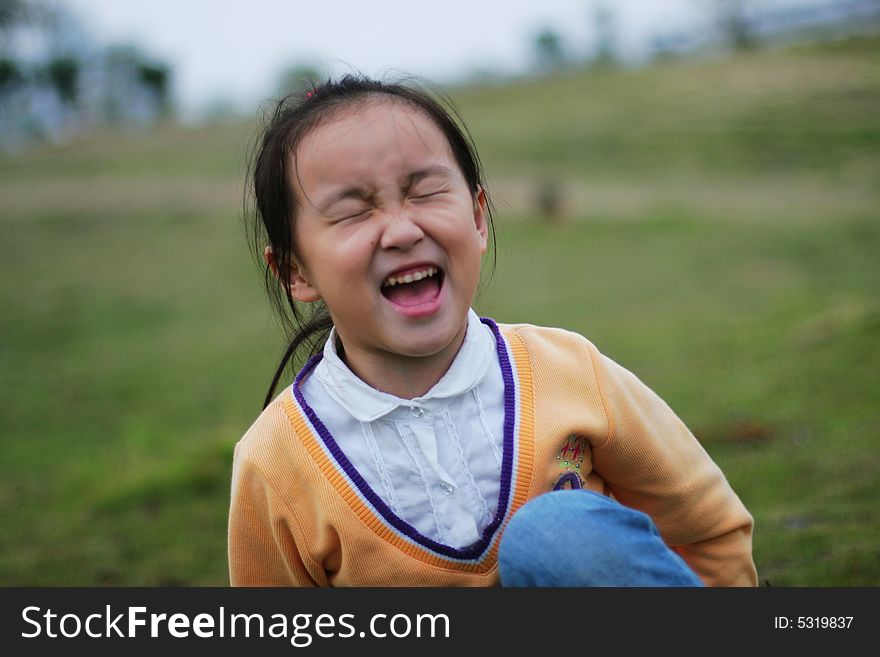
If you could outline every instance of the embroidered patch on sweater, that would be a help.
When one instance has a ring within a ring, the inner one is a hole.
[[[556,457],[558,467],[563,471],[552,490],[559,490],[567,487],[573,489],[582,489],[586,482],[581,474],[581,470],[587,449],[587,438],[574,434],[567,436],[565,444]]]

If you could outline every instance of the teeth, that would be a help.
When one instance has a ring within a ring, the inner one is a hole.
[[[408,273],[402,276],[389,276],[382,285],[383,288],[405,283],[411,283],[417,281],[436,275],[439,270],[435,267],[429,267],[420,271]]]

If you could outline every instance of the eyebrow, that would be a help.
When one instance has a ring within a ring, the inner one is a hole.
[[[405,190],[411,187],[423,179],[434,176],[441,176],[448,177],[452,173],[448,167],[441,165],[434,165],[418,170],[410,174],[407,178],[404,186]]]
[[[321,212],[326,212],[335,204],[343,200],[352,199],[363,200],[371,196],[371,192],[363,187],[353,186],[344,189],[330,196],[320,207]],[[403,189],[409,189],[422,180],[434,176],[449,177],[452,172],[448,167],[441,165],[434,165],[420,169],[409,174],[401,187]]]
[[[353,198],[353,199],[364,200],[370,196],[370,192],[366,188],[360,187],[349,187],[333,195],[324,202],[318,208],[322,213],[326,213],[331,207],[340,201]]]

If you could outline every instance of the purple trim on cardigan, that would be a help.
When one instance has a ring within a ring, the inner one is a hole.
[[[581,480],[578,474],[574,472],[565,472],[557,481],[552,490],[554,491],[563,490],[566,483],[570,483],[570,490],[579,490],[583,488],[581,482]]]
[[[504,384],[504,405],[503,450],[498,506],[493,520],[484,530],[479,540],[464,548],[457,548],[441,543],[421,534],[417,529],[396,515],[368,484],[342,451],[330,432],[306,401],[300,389],[303,379],[318,363],[323,357],[322,353],[313,356],[300,371],[292,386],[293,395],[335,461],[343,470],[359,491],[388,524],[420,545],[440,555],[463,560],[477,560],[488,547],[494,534],[505,517],[511,495],[516,405],[515,384],[509,355],[498,325],[491,318],[480,318],[493,332]]]

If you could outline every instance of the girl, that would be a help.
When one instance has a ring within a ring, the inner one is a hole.
[[[751,518],[714,463],[674,413],[633,375],[598,352],[586,338],[563,330],[524,325],[499,325],[470,310],[491,231],[491,208],[476,152],[455,120],[432,96],[410,87],[348,76],[319,86],[301,98],[282,101],[267,126],[252,171],[256,213],[254,241],[267,262],[266,281],[299,328],[276,374],[263,412],[235,448],[229,528],[230,579],[233,585],[475,586],[508,585],[755,585],[757,578],[751,556]],[[273,402],[273,389],[287,361],[301,346],[318,351]]]

